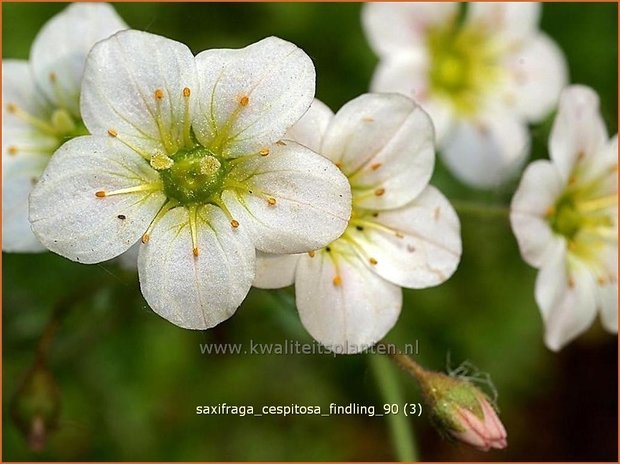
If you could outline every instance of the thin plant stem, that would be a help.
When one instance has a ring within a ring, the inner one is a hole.
[[[388,359],[381,355],[371,354],[369,357],[370,363],[384,402],[387,404],[395,404],[399,405],[399,413],[386,415],[393,448],[398,462],[410,462],[418,460],[418,452],[414,433],[408,418],[400,412],[404,402],[399,380],[394,369]]]

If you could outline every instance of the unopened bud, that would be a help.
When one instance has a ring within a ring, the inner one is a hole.
[[[50,431],[56,428],[60,411],[60,396],[59,391],[51,373],[42,362],[37,362],[27,376],[11,402],[11,415],[16,425],[25,436],[32,451],[41,451],[44,447]]]
[[[454,438],[477,448],[483,451],[487,451],[492,448],[502,449],[507,446],[507,432],[498,417],[496,409],[491,400],[478,388],[464,378],[428,371],[423,371],[417,376],[425,397],[440,428]]]

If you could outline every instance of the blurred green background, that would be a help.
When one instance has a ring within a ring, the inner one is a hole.
[[[290,301],[291,289],[276,293],[254,290],[233,318],[205,333],[178,329],[150,311],[139,293],[137,275],[111,263],[84,267],[47,252],[35,255],[3,255],[3,458],[11,460],[394,460],[386,419],[359,416],[319,417],[308,416],[270,417],[197,416],[195,406],[227,404],[278,405],[379,404],[383,402],[369,366],[368,355],[343,356],[315,355],[309,356],[201,355],[200,343],[310,341]],[[388,341],[420,344],[417,360],[429,367],[445,370],[448,352],[454,365],[467,359],[491,374],[499,393],[499,405],[509,436],[509,448],[499,452],[482,453],[442,440],[431,426],[427,414],[410,419],[423,460],[617,460],[617,339],[603,332],[598,325],[557,355],[543,347],[541,319],[532,295],[536,272],[523,262],[505,216],[461,214],[464,250],[460,268],[445,285],[424,291],[405,291],[405,308]],[[186,43],[195,53],[207,48],[244,46],[268,35],[280,36],[301,46],[314,60],[318,77],[317,97],[335,109],[366,90],[376,62],[360,27],[360,4],[239,3],[235,4],[117,4],[116,9],[131,27],[164,35]],[[542,28],[556,40],[567,55],[572,82],[588,84],[599,93],[610,133],[617,132],[617,4],[544,4]],[[33,452],[9,415],[9,404],[35,359],[37,344],[50,321],[59,321],[49,351],[48,370],[62,395],[59,421],[43,452]],[[41,26],[65,5],[3,3],[3,57],[27,58],[32,41]],[[481,193],[463,188],[438,164],[433,182],[452,199],[507,206],[515,184],[501,191]],[[545,157],[549,121],[534,128],[533,157]],[[397,372],[407,401],[420,401],[415,384],[403,373]]]

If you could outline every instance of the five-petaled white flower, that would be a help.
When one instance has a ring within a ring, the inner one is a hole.
[[[419,102],[432,118],[436,129],[439,149],[446,165],[460,180],[474,187],[489,188],[501,184],[516,174],[528,155],[530,138],[527,123],[540,121],[554,106],[567,78],[565,61],[561,52],[554,42],[538,30],[541,5],[537,3],[470,3],[463,19],[459,18],[459,4],[451,2],[425,3],[379,3],[369,3],[363,11],[363,23],[371,45],[380,58],[371,86],[372,91],[402,92]]]
[[[186,45],[140,31],[123,31],[95,45],[88,58],[82,84],[81,107],[84,123],[92,135],[71,139],[57,151],[30,197],[30,219],[37,238],[52,251],[79,262],[96,263],[119,255],[142,237],[138,261],[139,278],[144,297],[157,314],[184,328],[203,329],[215,326],[232,315],[248,293],[255,274],[255,250],[276,253],[297,253],[319,248],[338,237],[345,229],[351,210],[350,187],[341,172],[327,159],[296,143],[279,139],[306,112],[314,97],[315,71],[311,59],[292,43],[271,37],[239,50],[207,50],[194,57]]]
[[[2,115],[3,215],[2,250],[8,252],[36,252],[45,250],[32,233],[28,217],[28,196],[56,149],[68,139],[86,133],[79,111],[79,97],[82,75],[87,55],[95,43],[127,27],[111,6],[104,4],[76,4],[68,7],[45,24],[35,39],[30,54],[30,61],[8,59],[3,61],[2,95],[3,107]]]
[[[617,135],[610,140],[599,112],[599,100],[593,90],[583,86],[571,86],[563,92],[549,142],[550,161],[541,160],[531,163],[526,170],[511,205],[511,222],[522,256],[527,263],[540,270],[536,282],[535,297],[542,314],[546,329],[545,342],[550,349],[558,350],[589,327],[599,309],[603,326],[610,332],[617,332],[617,194],[617,174],[618,162]]]
[[[402,287],[423,288],[436,285],[446,280],[456,270],[461,254],[460,225],[457,215],[445,197],[436,189],[428,184],[434,167],[434,135],[432,123],[427,114],[409,98],[396,94],[365,94],[349,102],[335,115],[322,103],[315,101],[310,110],[288,133],[288,137],[309,147],[336,163],[350,181],[353,198],[353,211],[347,228],[343,235],[326,247],[302,255],[280,256],[259,255],[255,286],[263,288],[277,288],[295,283],[296,302],[303,325],[315,339],[336,352],[349,353],[359,352],[381,339],[395,324],[402,306]]]

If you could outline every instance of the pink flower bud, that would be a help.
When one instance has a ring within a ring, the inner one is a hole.
[[[453,430],[449,432],[457,439],[483,451],[487,451],[492,448],[501,449],[507,447],[507,434],[503,425],[499,419],[495,410],[491,405],[485,395],[480,394],[478,399],[482,410],[482,419],[466,408],[459,406],[455,408],[455,417],[462,431]]]
[[[452,437],[477,448],[483,451],[487,451],[492,448],[501,449],[507,447],[507,432],[498,417],[496,410],[490,399],[479,389],[466,379],[425,370],[418,372],[417,376],[425,396],[440,429]]]

